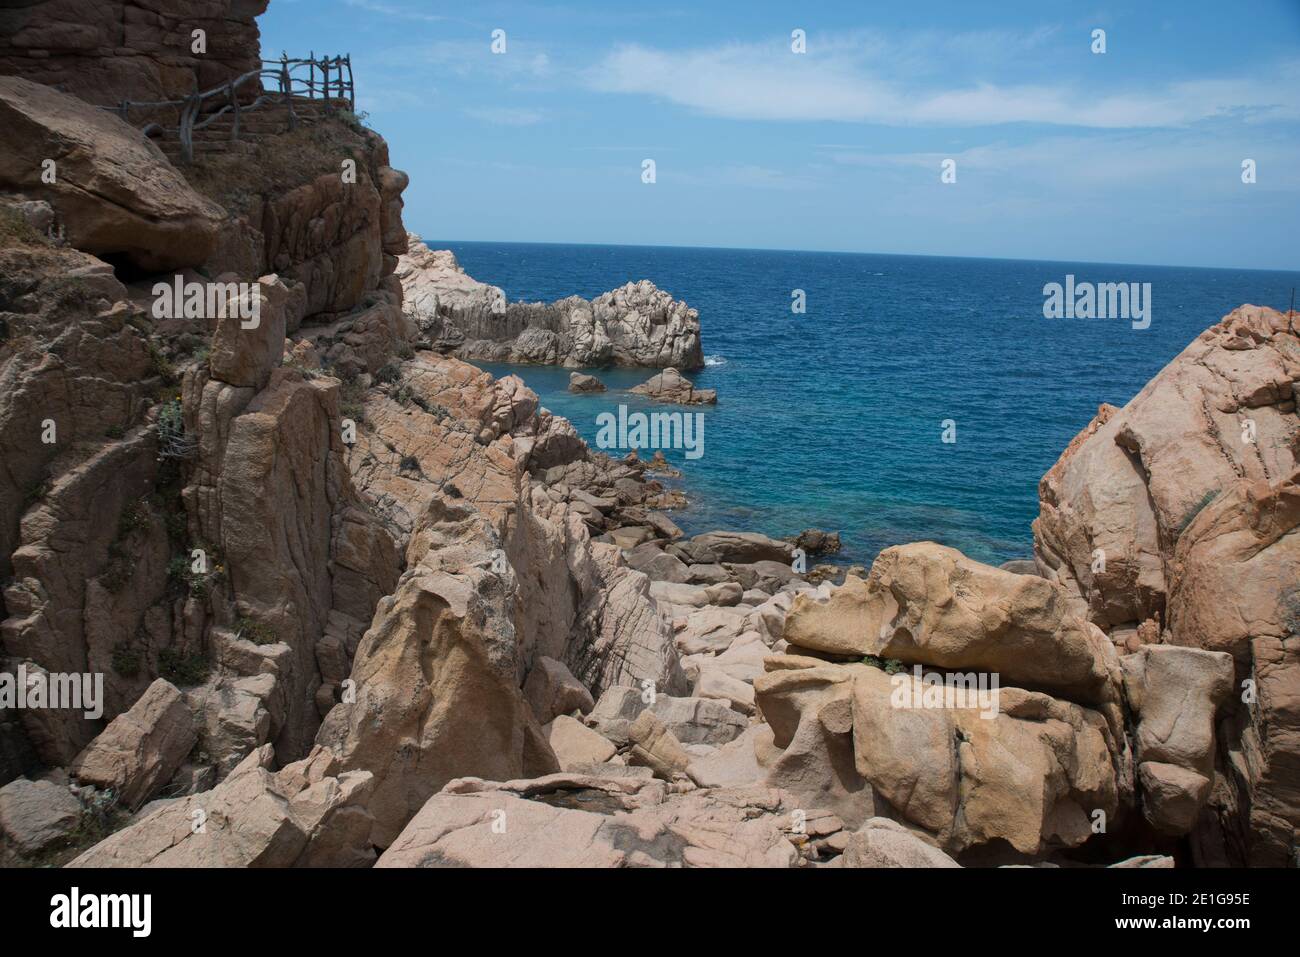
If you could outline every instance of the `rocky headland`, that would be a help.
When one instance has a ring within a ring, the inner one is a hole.
[[[0,677],[103,676],[102,714],[0,701],[0,862],[81,866],[704,866],[849,867],[1295,865],[1300,820],[1300,338],[1287,314],[1244,305],[1207,330],[1122,409],[1104,405],[1042,480],[1031,563],[994,569],[932,542],[886,548],[868,571],[816,583],[806,557],[838,549],[838,537],[811,531],[793,542],[733,530],[686,537],[671,518],[681,494],[655,478],[654,463],[595,453],[517,377],[492,378],[468,359],[698,368],[699,317],[648,283],[550,305],[513,303],[463,274],[450,256],[411,242],[401,216],[405,175],[390,166],[386,143],[347,115],[326,116],[178,168],[134,127],[86,99],[105,70],[121,80],[113,95],[144,98],[174,61],[143,42],[116,68],[98,37],[92,55],[31,59],[1,50],[0,115],[24,133],[0,142]],[[223,284],[220,314],[156,315],[156,284],[179,277],[203,288]],[[235,46],[257,41],[232,8],[211,29]],[[41,30],[53,3],[34,3],[8,35]],[[997,698],[943,699],[981,678],[997,677]],[[41,182],[41,159],[55,158],[59,180]]]
[[[611,366],[675,368],[692,372],[704,367],[698,312],[647,280],[632,282],[587,301],[574,295],[551,303],[508,302],[502,289],[479,282],[466,274],[449,250],[431,250],[413,234],[407,251],[400,257],[397,273],[403,288],[407,309],[424,339],[436,350],[472,361],[557,365],[574,368]]]

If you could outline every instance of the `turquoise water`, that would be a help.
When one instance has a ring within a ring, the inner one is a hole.
[[[665,453],[684,473],[681,484],[693,503],[674,517],[689,533],[727,527],[784,536],[814,526],[842,532],[845,560],[868,562],[887,545],[930,538],[992,563],[1031,554],[1031,521],[1038,512],[1037,482],[1103,401],[1122,405],[1203,330],[1244,302],[1286,309],[1300,273],[750,250],[437,242],[431,248],[450,248],[474,278],[502,287],[510,299],[551,300],[575,293],[588,298],[631,280],[647,278],[699,310],[707,368],[691,376],[699,387],[718,389],[719,405],[704,409],[704,455],[688,462],[680,450]],[[1126,320],[1043,319],[1043,285],[1075,281],[1151,283],[1151,328],[1136,331]],[[552,411],[565,416],[594,445],[598,414],[625,402],[632,409],[651,408],[618,391],[648,379],[649,370],[594,370],[612,391],[593,397],[567,393],[568,369],[492,365],[492,374],[518,373]],[[807,293],[806,314],[791,313],[793,289]],[[944,419],[956,422],[956,443],[941,442]]]

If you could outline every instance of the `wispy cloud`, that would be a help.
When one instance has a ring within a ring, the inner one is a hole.
[[[1020,143],[998,141],[949,152],[906,152],[874,151],[842,145],[817,147],[830,166],[846,172],[861,167],[891,177],[891,183],[927,186],[937,185],[942,161],[955,159],[960,184],[980,189],[994,183],[1011,184],[1022,194],[1032,186],[1060,194],[1062,186],[1076,196],[1163,195],[1202,199],[1300,191],[1300,170],[1287,159],[1294,151],[1294,141],[1285,136],[1260,136],[1197,130],[1093,131],[1072,135],[1055,135]],[[1249,156],[1268,172],[1267,179],[1246,189],[1240,181],[1240,163]]]
[[[444,40],[416,47],[404,47],[394,53],[404,60],[412,60],[434,66],[438,71],[464,78],[479,76],[489,76],[509,80],[524,78],[535,79],[546,78],[552,74],[552,62],[547,52],[521,40],[508,38],[507,52],[499,54],[492,53],[490,39],[486,34],[482,40]]]
[[[733,44],[690,50],[663,50],[635,44],[621,46],[600,59],[585,75],[589,86],[598,91],[655,97],[719,117],[756,120],[865,122],[892,126],[971,126],[1016,123],[1031,123],[1100,128],[1173,127],[1217,117],[1236,116],[1247,120],[1300,118],[1300,90],[1284,81],[1300,72],[1290,63],[1255,77],[1169,82],[1157,88],[1105,94],[1064,84],[945,80],[945,75],[923,76],[936,63],[954,63],[953,56],[925,55],[923,41],[914,39],[895,48],[870,38],[857,42],[834,41],[819,53],[810,43],[808,54],[793,54],[785,44]],[[948,49],[997,47],[997,41],[982,35],[957,35],[935,43]],[[1051,31],[1038,31],[1020,43],[1041,43]]]

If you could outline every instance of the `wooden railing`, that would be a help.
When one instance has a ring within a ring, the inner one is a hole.
[[[194,155],[193,133],[210,125],[220,117],[229,113],[232,117],[231,140],[239,139],[241,113],[259,109],[268,104],[282,104],[286,107],[289,129],[295,128],[299,119],[294,109],[295,98],[322,99],[326,114],[333,112],[335,100],[345,99],[355,113],[355,90],[350,55],[316,58],[313,52],[308,59],[292,59],[283,54],[279,60],[264,60],[261,67],[205,91],[198,91],[182,99],[148,102],[123,101],[117,105],[102,107],[116,113],[129,124],[133,110],[154,113],[179,107],[177,126],[166,126],[156,121],[147,122],[140,130],[147,136],[154,133],[175,133],[179,138],[183,163],[192,163]],[[251,102],[241,102],[241,91],[255,82],[256,95]]]

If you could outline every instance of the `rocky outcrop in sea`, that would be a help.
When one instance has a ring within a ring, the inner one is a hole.
[[[431,250],[413,234],[407,252],[400,258],[397,274],[403,286],[407,310],[423,335],[436,349],[467,360],[588,367],[615,366],[672,367],[689,371],[704,367],[698,312],[648,281],[631,282],[588,301],[574,295],[551,303],[507,302],[504,291],[469,278],[449,250]]]

